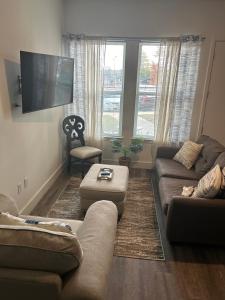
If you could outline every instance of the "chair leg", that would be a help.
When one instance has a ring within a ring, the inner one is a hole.
[[[83,180],[85,174],[84,173],[84,162],[82,159],[81,164],[81,176]]]
[[[101,165],[102,162],[102,154],[101,154],[98,156],[98,160]]]
[[[67,166],[67,170],[70,175],[71,172],[71,156],[68,156]]]

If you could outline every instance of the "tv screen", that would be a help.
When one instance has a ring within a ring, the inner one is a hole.
[[[63,105],[68,104],[73,102],[73,83],[74,61],[73,59],[64,57],[20,51],[21,67],[22,98],[22,112],[26,113]]]

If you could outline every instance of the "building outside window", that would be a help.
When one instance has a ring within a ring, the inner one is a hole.
[[[124,86],[124,67],[125,47],[125,43],[117,42],[108,42],[106,46],[105,60],[104,77],[103,105],[103,132],[104,136],[118,136],[122,134],[122,116],[123,108]]]
[[[136,98],[135,116],[134,127],[134,136],[140,136],[148,138],[154,138],[154,118],[156,102],[157,80],[157,76],[159,55],[160,43],[139,43],[139,55],[137,75]]]

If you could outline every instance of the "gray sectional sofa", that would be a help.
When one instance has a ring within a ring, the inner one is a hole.
[[[178,147],[168,146],[162,146],[158,148],[156,158],[155,172],[156,172],[161,205],[165,219],[167,239],[171,242],[182,242],[208,244],[225,245],[225,199],[215,199],[193,198],[181,196],[183,186],[197,186],[199,179],[211,169],[217,162],[221,167],[225,167],[225,147],[213,139],[203,134],[196,142],[204,145],[201,153],[193,168],[188,171],[182,164],[172,159],[179,149]]]

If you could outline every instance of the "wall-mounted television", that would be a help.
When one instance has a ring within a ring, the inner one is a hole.
[[[73,86],[74,60],[71,58],[35,53],[23,51],[20,51],[21,71],[22,97],[22,112],[26,113],[63,105],[68,104],[73,102]]]

